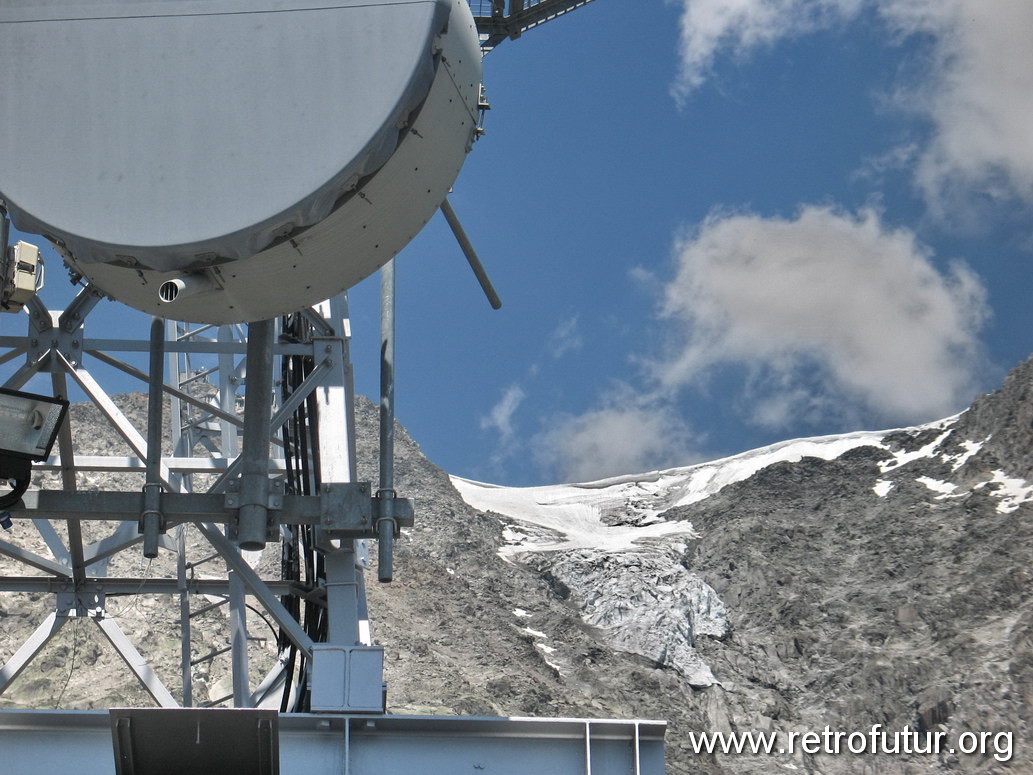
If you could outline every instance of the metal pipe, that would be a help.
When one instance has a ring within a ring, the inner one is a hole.
[[[502,303],[477,255],[475,250],[450,203],[447,198],[441,202],[440,208],[471,267],[492,308],[497,310],[501,308]]]
[[[233,706],[237,708],[250,708],[250,699],[248,647],[246,592],[244,585],[235,571],[231,570],[228,572],[229,588],[229,622],[231,642],[231,671],[233,690]]]
[[[394,478],[393,453],[394,449],[395,323],[395,269],[393,259],[381,268],[381,385],[380,408],[380,486],[377,493],[378,579],[382,584],[393,580],[393,543],[396,526],[394,518]]]
[[[378,520],[377,528],[378,532],[378,582],[387,583],[393,581],[393,545],[395,526],[394,520],[386,516],[386,512],[391,512],[392,498],[385,498],[384,503],[385,508],[385,516]]]
[[[177,531],[177,589],[180,601],[181,652],[182,702],[183,707],[189,707],[193,706],[192,691],[192,667],[195,663],[191,660],[191,624],[190,595],[187,583],[186,554],[186,526],[180,525]]]
[[[0,205],[0,251],[4,251],[0,254],[0,258],[6,259],[6,252],[8,245],[10,224],[7,215],[6,209]]]
[[[394,483],[393,453],[394,443],[394,404],[395,320],[394,312],[395,292],[395,280],[394,261],[392,260],[381,269],[381,352],[380,375],[380,487],[381,491],[393,491]]]
[[[241,456],[240,505],[236,539],[243,550],[261,550],[266,544],[268,512],[269,480],[268,476],[273,366],[274,322],[270,320],[251,322],[248,327],[244,433]]]
[[[150,334],[149,385],[148,403],[146,481],[144,487],[143,506],[140,529],[143,534],[143,553],[146,558],[152,559],[158,556],[159,535],[163,532],[161,506],[161,494],[162,490],[160,474],[163,415],[164,351],[164,322],[158,318],[152,318]]]
[[[202,274],[188,274],[165,281],[159,286],[158,293],[159,302],[163,304],[170,304],[179,299],[219,289],[210,277]]]

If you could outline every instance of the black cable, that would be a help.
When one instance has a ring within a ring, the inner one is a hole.
[[[291,690],[293,683],[293,676],[297,653],[297,647],[289,649],[287,661],[285,668],[285,680],[284,687],[281,699],[280,710],[281,713],[285,713],[289,710]]]
[[[269,628],[273,635],[274,639],[279,639],[279,631],[265,615],[258,609],[247,603],[245,605],[247,609],[259,616]]]
[[[0,496],[0,511],[6,511],[17,504],[28,489],[31,480],[28,477],[23,479],[9,479],[12,489],[10,493]]]
[[[79,622],[81,617],[77,616],[73,618],[72,639],[72,650],[69,662],[69,671],[66,677],[60,693],[55,704],[55,708],[60,708],[63,698],[75,669],[75,662],[79,645],[77,637],[79,633]]]
[[[6,510],[16,505],[27,490],[31,480],[31,463],[29,459],[0,453],[0,480],[7,480],[12,488],[11,492],[0,497],[0,510]]]
[[[318,426],[318,402],[314,394],[309,394],[284,425],[282,432],[285,447],[287,491],[293,494],[310,495],[319,491]],[[286,580],[303,582],[309,590],[326,582],[322,556],[316,549],[314,527],[306,525],[288,527],[281,553],[281,577]],[[282,713],[288,710],[297,669],[298,696],[293,711],[306,712],[311,709],[310,662],[287,637],[281,628],[278,640],[281,650],[287,650],[285,685],[281,705]],[[299,599],[295,594],[282,598],[292,617],[298,620],[306,634],[316,642],[324,642],[329,628],[325,608],[317,601]],[[285,401],[300,387],[315,368],[313,358],[305,356],[292,356],[283,360],[281,371],[282,396]],[[310,322],[301,315],[293,314],[282,318],[282,330],[285,341],[311,342],[314,330]]]

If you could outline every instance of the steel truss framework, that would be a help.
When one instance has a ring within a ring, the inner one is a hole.
[[[81,711],[0,711],[0,744],[8,763],[23,775],[68,771],[110,773],[113,753],[118,775],[148,775],[147,753],[176,747],[172,730],[215,725],[220,736],[248,726],[246,720],[222,726],[202,708],[230,702],[238,713],[268,714],[251,723],[259,732],[222,746],[258,746],[240,761],[258,761],[256,772],[326,775],[381,773],[444,775],[487,765],[499,773],[663,773],[664,722],[384,716],[383,650],[373,644],[365,597],[366,539],[378,537],[378,575],[391,578],[391,542],[400,527],[413,524],[413,505],[393,492],[393,266],[384,272],[382,329],[381,470],[379,491],[355,479],[353,399],[346,297],[281,321],[222,328],[153,321],[150,339],[91,339],[84,326],[102,294],[86,286],[65,311],[52,313],[38,298],[29,302],[27,337],[0,337],[0,364],[24,360],[4,384],[19,389],[36,375],[48,375],[55,395],[67,396],[69,379],[77,384],[133,453],[127,456],[77,456],[68,419],[60,430],[55,454],[35,469],[59,475],[62,490],[30,490],[11,516],[30,520],[51,557],[0,539],[0,554],[24,566],[26,575],[0,576],[0,591],[53,593],[54,608],[0,669],[1,695],[68,621],[88,620],[97,627],[160,708],[186,715],[148,723],[145,711]],[[126,594],[179,597],[181,685],[170,690],[109,612],[108,599]],[[313,581],[264,578],[250,565],[248,551],[269,541],[298,542],[302,529],[314,538],[320,569]],[[92,359],[148,384],[147,428],[139,429],[88,368]],[[248,600],[279,629],[282,648],[271,669],[256,672],[248,651]],[[226,651],[231,659],[232,692],[200,703],[192,695],[191,668]],[[196,657],[191,646],[191,620],[206,610],[227,607],[231,646]],[[156,555],[160,549],[175,559],[173,573],[138,577],[108,575],[109,566],[127,551]],[[129,491],[86,492],[79,489],[81,475],[94,472],[135,475],[143,486]],[[314,601],[325,613],[326,626],[313,635],[290,600]],[[275,361],[305,364],[286,390],[273,391]],[[183,773],[210,771],[211,758],[189,762],[192,740],[182,740]],[[202,559],[189,560],[187,531],[197,531],[209,548]],[[161,455],[163,407],[168,404],[173,422]],[[126,361],[131,353],[149,353],[147,373]],[[204,578],[193,572],[204,563],[226,567]],[[280,430],[300,420],[304,438]],[[312,470],[298,477],[298,451]],[[83,538],[91,525],[105,529],[99,537]]]
[[[282,702],[276,693],[292,682],[284,655],[257,685],[249,676],[247,598],[254,598],[288,643],[318,670],[337,670],[343,686],[352,663],[363,668],[365,693],[322,697],[330,710],[381,710],[380,649],[371,645],[362,569],[366,563],[364,538],[378,532],[369,484],[355,482],[351,383],[346,302],[343,298],[300,313],[307,336],[287,343],[270,320],[245,327],[219,327],[155,322],[150,340],[88,339],[84,323],[102,295],[86,286],[64,312],[52,312],[36,297],[28,306],[28,337],[0,337],[0,363],[24,356],[24,362],[4,383],[16,390],[37,374],[49,374],[55,396],[67,397],[69,379],[79,386],[134,454],[130,456],[76,456],[68,422],[60,430],[55,455],[36,469],[59,473],[63,490],[30,491],[11,515],[30,519],[53,556],[49,558],[2,540],[0,552],[36,574],[0,578],[0,591],[54,592],[54,609],[0,670],[1,694],[68,621],[83,617],[96,625],[160,707],[192,706],[191,667],[198,662],[190,647],[190,628],[199,594],[229,606],[233,692],[209,705],[231,700],[235,708]],[[181,692],[175,698],[107,610],[108,596],[131,594],[176,594],[181,598]],[[261,578],[241,552],[279,539],[292,526],[307,526],[316,533],[324,571],[314,584]],[[318,467],[319,494],[305,495],[285,491],[282,428],[306,405],[316,421],[307,455]],[[91,357],[149,385],[147,429],[140,430],[108,394],[88,366]],[[175,576],[139,578],[109,577],[108,564],[118,555],[142,545],[145,556],[155,556],[159,547],[175,556]],[[280,599],[292,595],[320,601],[329,613],[326,642],[316,643]],[[79,475],[87,471],[143,475],[143,488],[134,492],[80,492]],[[186,527],[193,526],[211,547],[207,561],[225,563],[225,579],[197,578],[186,551]],[[286,398],[273,395],[273,360],[298,356],[310,364],[305,377]],[[398,498],[386,527],[392,532],[412,521],[411,503]],[[160,456],[163,398],[171,406],[171,455]],[[84,521],[114,523],[107,534],[88,543],[83,537]],[[133,352],[150,354],[151,375],[129,364],[122,357]],[[243,387],[246,412],[238,412]],[[296,696],[281,703],[293,710]]]

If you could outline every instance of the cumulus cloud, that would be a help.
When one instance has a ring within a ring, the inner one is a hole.
[[[505,443],[510,441],[514,435],[513,415],[526,397],[525,391],[517,384],[512,384],[504,390],[500,399],[492,408],[489,413],[481,418],[480,425],[482,430],[493,429],[498,432],[501,441]]]
[[[1014,195],[1033,203],[1033,149],[1029,129],[1033,122],[1033,44],[1033,4],[1025,0],[884,0],[880,7],[884,17],[899,33],[933,35],[936,40],[934,57],[927,83],[903,88],[906,104],[922,111],[934,125],[933,137],[918,160],[917,180],[931,202],[947,204],[971,188],[998,198]]]
[[[682,99],[703,84],[710,72],[718,55],[724,51],[742,57],[758,48],[769,47],[784,38],[817,30],[851,17],[860,10],[864,0],[678,0],[683,7],[680,22],[680,47],[681,69],[673,90],[676,97]]]
[[[563,481],[585,482],[618,475],[691,464],[701,457],[692,451],[692,435],[674,408],[663,402],[655,402],[625,396],[622,400],[612,400],[603,406],[580,415],[559,417],[535,439],[538,461],[552,476]]]
[[[956,262],[945,275],[932,264],[930,251],[909,230],[888,228],[873,209],[850,215],[827,207],[806,207],[792,220],[743,214],[715,213],[677,247],[677,274],[665,290],[662,313],[674,330],[672,350],[655,364],[655,376],[668,393],[701,383],[715,367],[725,364],[745,365],[749,372],[747,398],[753,423],[774,428],[799,420],[822,421],[855,407],[880,420],[911,422],[947,415],[971,400],[981,355],[978,333],[987,315],[985,292],[978,278],[964,265]]]
[[[767,218],[747,213],[715,212],[677,244],[675,277],[663,287],[659,323],[668,335],[661,355],[648,364],[640,383],[609,391],[596,407],[580,415],[551,418],[548,429],[531,440],[538,463],[550,477],[571,481],[590,481],[610,476],[684,465],[703,459],[706,441],[683,421],[679,404],[686,390],[707,389],[726,366],[745,370],[745,377],[733,394],[722,397],[751,424],[770,430],[834,424],[851,428],[862,422],[907,424],[943,417],[958,410],[972,399],[983,355],[978,335],[988,313],[985,292],[980,280],[960,261],[938,270],[931,252],[909,229],[889,227],[874,208],[850,214],[831,207],[809,206],[792,218]]]
[[[973,191],[994,197],[1018,197],[1033,204],[1033,143],[1029,143],[1029,128],[1033,123],[1033,47],[1029,41],[1033,23],[1033,3],[1025,0],[733,0],[676,0],[682,7],[680,22],[680,72],[672,90],[681,101],[705,82],[722,53],[742,59],[781,40],[841,24],[857,17],[864,7],[874,8],[896,42],[918,35],[932,40],[932,54],[927,68],[917,81],[898,84],[898,104],[929,123],[932,133],[915,155],[915,180],[935,209],[943,212]]]

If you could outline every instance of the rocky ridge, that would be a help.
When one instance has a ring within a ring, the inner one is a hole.
[[[390,712],[667,718],[669,773],[996,773],[1033,771],[1028,742],[1033,713],[1033,616],[1029,593],[1033,562],[1033,401],[1033,363],[1025,363],[1001,387],[955,418],[916,428],[791,442],[708,464],[587,484],[521,491],[454,480],[424,458],[417,444],[398,428],[398,492],[417,501],[417,524],[398,547],[395,584],[369,586],[375,639],[386,647]],[[892,729],[1011,732],[1014,748],[1010,757],[916,754],[898,756],[694,754],[688,736],[703,731],[866,730],[876,723]],[[0,701],[21,706],[99,707],[146,702],[103,648],[74,631],[71,641],[56,639],[35,668]],[[162,601],[143,601],[119,614],[174,688],[178,641]],[[0,659],[5,659],[38,621],[48,601],[0,595]],[[375,480],[377,431],[374,406],[361,400],[357,424],[360,475]],[[108,442],[92,409],[80,407],[72,422],[84,451]],[[207,675],[195,676],[213,694],[225,671],[214,662]],[[213,627],[198,629],[198,645],[220,645]],[[11,541],[32,541],[28,526],[16,525]]]
[[[582,485],[509,491],[457,480],[460,490],[481,509],[494,505],[516,524],[504,553],[572,591],[585,621],[600,623],[600,636],[612,646],[652,658],[662,669],[678,673],[695,691],[664,704],[688,701],[708,731],[800,733],[815,730],[867,731],[876,723],[889,730],[943,731],[951,742],[964,732],[1010,733],[1011,755],[926,754],[883,756],[822,755],[756,756],[737,754],[696,757],[676,729],[693,711],[674,721],[669,752],[671,771],[766,773],[785,768],[828,773],[1033,772],[1033,758],[1026,748],[1033,698],[1030,590],[1033,464],[1033,362],[1017,367],[999,391],[980,398],[962,415],[922,427],[792,442],[703,465]],[[564,521],[547,510],[577,501],[577,490],[596,507],[599,524],[683,524],[686,530],[646,536],[621,550],[557,549]],[[665,592],[671,567],[706,592],[693,600],[718,601],[701,607]],[[674,659],[655,642],[676,630],[693,657]],[[652,584],[628,583],[642,567],[655,567]],[[715,609],[722,611],[728,628],[709,628]]]

